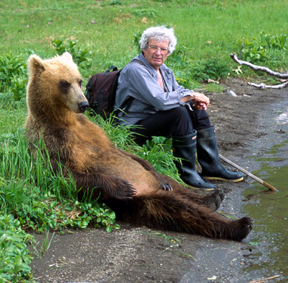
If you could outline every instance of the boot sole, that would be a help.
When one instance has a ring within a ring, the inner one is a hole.
[[[220,177],[211,177],[201,176],[204,178],[211,180],[215,180],[226,181],[235,183],[238,182],[242,181],[244,178],[245,177],[243,177],[236,179],[231,180],[222,178]]]
[[[186,183],[185,184],[186,186],[191,189],[203,189],[209,191],[213,191],[217,188],[204,188],[194,187]]]

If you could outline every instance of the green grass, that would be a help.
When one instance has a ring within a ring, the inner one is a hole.
[[[224,87],[220,85],[215,83],[210,83],[212,84],[207,84],[205,88],[206,92],[217,93],[222,93],[224,89]]]
[[[112,63],[123,66],[138,53],[134,43],[133,32],[141,32],[146,28],[152,25],[168,25],[174,27],[179,46],[187,46],[189,50],[189,56],[197,61],[212,58],[216,58],[235,66],[228,54],[233,52],[239,53],[242,38],[250,39],[258,38],[261,31],[273,35],[287,33],[287,12],[288,5],[287,1],[254,0],[240,1],[194,1],[180,0],[176,1],[124,1],[66,1],[18,1],[13,0],[0,2],[1,25],[0,46],[3,54],[10,52],[20,53],[30,49],[41,56],[48,57],[55,54],[51,41],[59,39],[77,39],[83,47],[88,47],[92,52],[92,66],[90,74],[104,69]],[[287,67],[287,60],[280,65]]]
[[[229,58],[230,53],[239,53],[244,36],[245,42],[242,58],[282,71],[288,69],[287,52],[287,1],[255,0],[216,1],[212,0],[197,0],[193,1],[181,0],[136,1],[124,0],[85,1],[25,0],[0,1],[0,190],[0,229],[0,282],[33,282],[30,266],[32,256],[26,247],[34,241],[25,231],[29,228],[42,232],[52,230],[62,234],[69,227],[84,229],[88,226],[104,227],[109,231],[114,228],[119,228],[115,223],[115,214],[103,204],[86,196],[85,200],[80,203],[77,198],[77,192],[72,178],[67,180],[61,174],[53,175],[45,152],[38,151],[37,158],[33,158],[27,149],[23,127],[27,113],[25,98],[25,90],[27,82],[26,62],[29,55],[35,53],[43,58],[49,58],[66,50],[71,52],[78,64],[84,80],[83,89],[91,74],[105,70],[113,64],[121,68],[140,52],[137,43],[143,30],[151,26],[164,25],[173,27],[178,40],[177,49],[166,62],[175,72],[178,82],[187,87],[197,88],[203,80],[225,78],[238,75],[233,69],[239,66]],[[113,127],[98,116],[90,119],[102,126],[115,145],[148,160],[160,172],[179,180],[173,160],[171,149],[171,141],[159,137],[141,147],[135,145],[127,128]],[[221,86],[213,84],[206,86],[206,91],[221,92]],[[239,76],[254,76],[253,72],[244,66]],[[49,242],[42,244],[41,255],[45,252],[49,246]]]

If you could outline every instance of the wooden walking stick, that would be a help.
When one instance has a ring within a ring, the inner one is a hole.
[[[250,177],[252,178],[263,185],[267,187],[271,190],[273,191],[277,191],[277,189],[271,185],[267,183],[261,179],[251,173],[243,168],[239,166],[223,156],[219,154],[220,159],[221,159],[234,167],[246,174]]]

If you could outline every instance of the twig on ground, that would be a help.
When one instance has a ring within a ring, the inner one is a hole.
[[[276,275],[274,276],[262,279],[256,280],[254,280],[247,283],[263,283],[269,281],[267,280],[271,280],[279,277],[279,275]]]

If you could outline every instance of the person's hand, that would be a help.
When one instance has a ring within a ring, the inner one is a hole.
[[[210,99],[208,97],[201,93],[195,92],[191,92],[191,96],[186,96],[181,99],[181,102],[187,102],[191,100],[194,102],[193,106],[198,110],[207,110],[208,106],[210,102]]]
[[[207,110],[208,106],[210,102],[210,99],[208,97],[201,93],[196,92],[192,92],[193,97],[192,100],[194,103],[194,107],[199,110]]]

